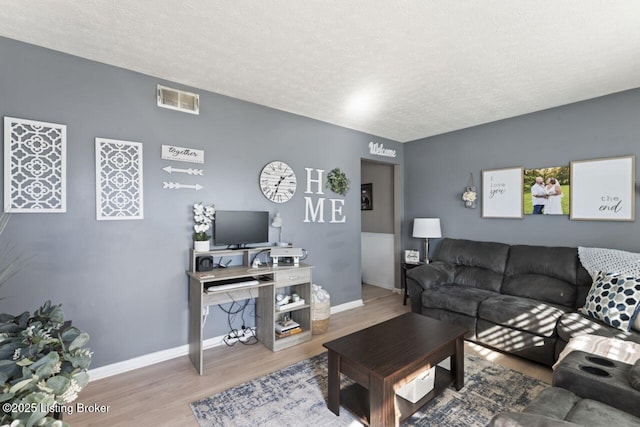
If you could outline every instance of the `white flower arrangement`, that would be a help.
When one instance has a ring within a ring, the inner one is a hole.
[[[193,205],[194,217],[194,226],[193,241],[205,241],[209,240],[211,236],[206,233],[211,227],[215,212],[214,205],[205,205],[201,203],[197,203]]]
[[[472,202],[476,201],[477,197],[477,193],[473,191],[465,191],[462,196],[462,200],[466,202]]]

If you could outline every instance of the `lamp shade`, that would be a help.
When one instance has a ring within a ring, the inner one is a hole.
[[[420,238],[438,238],[442,237],[441,231],[440,220],[439,218],[415,218],[413,226],[413,237]]]
[[[277,212],[275,216],[273,218],[271,225],[276,228],[278,228],[282,227],[283,223],[282,217],[281,216],[279,212]]]

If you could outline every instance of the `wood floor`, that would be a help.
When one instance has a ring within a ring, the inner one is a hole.
[[[217,347],[204,352],[205,375],[199,377],[187,356],[182,357],[119,375],[92,382],[82,391],[78,400],[86,405],[109,405],[109,412],[100,414],[72,414],[63,418],[73,426],[198,426],[189,407],[189,403],[290,365],[323,352],[322,343],[392,318],[409,311],[408,306],[403,306],[401,295],[388,291],[382,292],[378,289],[367,289],[365,284],[363,295],[365,306],[332,315],[327,333],[313,336],[312,341],[275,353],[259,344],[252,346]],[[464,350],[469,354],[475,354],[550,383],[551,372],[548,368],[514,357],[504,355],[467,343]]]

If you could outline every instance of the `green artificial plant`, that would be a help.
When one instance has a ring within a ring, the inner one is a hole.
[[[349,190],[350,181],[347,177],[345,173],[339,168],[335,168],[328,173],[327,178],[326,188],[340,195],[345,196]]]
[[[0,403],[3,409],[0,425],[8,425],[12,427],[33,426],[64,427],[69,425],[53,418],[54,412],[69,413],[68,407],[77,398],[78,394],[89,382],[88,368],[90,364],[92,354],[88,348],[84,348],[90,336],[65,322],[61,305],[53,305],[48,301],[32,314],[25,312],[18,316],[0,314],[0,381],[3,385],[0,391]]]

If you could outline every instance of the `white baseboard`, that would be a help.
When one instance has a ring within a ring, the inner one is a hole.
[[[89,377],[91,381],[96,381],[105,378],[142,368],[179,357],[189,355],[189,344],[181,345],[181,346],[158,351],[129,359],[96,368],[89,370]],[[216,347],[223,344],[223,340],[226,335],[220,335],[220,336],[207,339],[202,343],[204,349]]]
[[[364,306],[364,304],[362,299],[358,299],[353,301],[335,306],[330,307],[330,313],[333,314],[352,309]]]
[[[159,351],[97,368],[89,370],[90,381],[96,381],[105,378],[162,362],[189,354],[189,345],[183,345],[176,347]],[[331,307],[330,312],[332,314],[363,306],[363,302],[361,299]],[[223,344],[223,340],[226,335],[219,336],[207,339],[203,343],[203,349],[207,349],[219,346]]]

